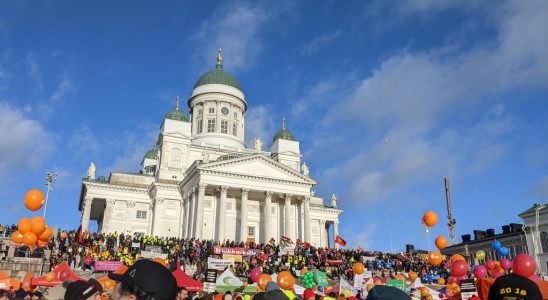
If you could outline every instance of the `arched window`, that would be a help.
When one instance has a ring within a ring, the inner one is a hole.
[[[548,253],[548,233],[544,231],[540,233],[540,240],[543,254],[544,253]]]
[[[169,167],[174,168],[180,169],[181,167],[181,150],[177,148],[173,148],[170,150],[169,161]]]

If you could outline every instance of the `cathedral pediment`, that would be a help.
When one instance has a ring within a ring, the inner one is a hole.
[[[273,179],[296,182],[309,184],[313,185],[317,183],[312,179],[262,154],[254,154],[250,155],[202,164],[198,166],[198,170],[204,170],[228,174],[241,175]]]

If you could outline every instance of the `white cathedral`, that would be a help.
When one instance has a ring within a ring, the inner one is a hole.
[[[82,212],[81,223],[84,230],[89,228],[89,220],[96,220],[100,232],[137,233],[162,237],[171,237],[263,242],[268,242],[273,238],[278,242],[282,236],[324,247],[331,246],[329,240],[338,235],[339,216],[343,211],[337,207],[336,196],[331,196],[331,206],[325,206],[323,198],[315,197],[313,188],[316,183],[309,175],[308,167],[301,160],[300,146],[283,121],[281,129],[275,134],[267,152],[263,150],[261,141],[257,138],[253,149],[246,148],[244,142],[245,116],[248,105],[242,89],[236,78],[223,69],[220,50],[215,70],[206,73],[197,80],[188,101],[190,117],[180,108],[178,98],[175,108],[165,115],[156,144],[143,157],[140,173],[111,172],[108,180],[103,177],[95,178],[95,166],[91,163],[87,178],[83,178],[78,208]]]

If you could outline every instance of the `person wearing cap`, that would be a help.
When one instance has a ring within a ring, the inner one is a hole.
[[[370,290],[367,300],[405,300],[412,299],[406,293],[399,289],[391,286],[377,285]]]
[[[100,300],[101,296],[102,288],[98,287],[95,280],[91,279],[87,281],[80,280],[69,283],[66,287],[66,291],[64,297],[65,300]]]
[[[514,273],[509,274],[498,277],[489,289],[488,300],[503,300],[508,299],[531,300],[543,299],[542,295],[538,286],[535,282],[525,277],[523,277]]]
[[[120,299],[127,300],[175,300],[178,292],[176,281],[168,269],[159,263],[148,260],[140,260],[134,264],[123,274],[116,274],[112,273],[108,275],[109,278],[118,282],[112,293],[111,299],[116,300]]]
[[[0,290],[0,300],[8,300],[10,299],[10,295],[9,295],[8,291],[1,289]]]

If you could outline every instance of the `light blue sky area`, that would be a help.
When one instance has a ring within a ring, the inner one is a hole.
[[[10,223],[30,214],[22,205],[23,194],[30,188],[42,188],[46,171],[56,171],[59,176],[49,202],[47,224],[75,229],[81,219],[77,207],[81,184],[91,160],[96,164],[98,175],[108,176],[110,171],[136,171],[145,152],[152,147],[164,115],[173,107],[176,95],[186,100],[197,77],[214,67],[217,48],[222,46],[225,70],[234,74],[243,86],[249,106],[246,118],[246,142],[259,136],[268,145],[285,115],[288,127],[301,143],[302,154],[318,184],[316,194],[328,198],[335,192],[342,210],[340,232],[350,245],[383,250],[390,249],[389,231],[395,251],[410,243],[426,248],[420,216],[430,208],[440,215],[440,224],[431,231],[433,235],[447,234],[443,177],[450,176],[454,216],[457,220],[457,237],[476,229],[497,228],[511,222],[521,222],[517,214],[536,203],[548,201],[548,1],[442,1],[424,0],[420,1],[283,1],[256,3],[239,1],[207,2],[198,6],[194,1],[153,2],[149,1],[0,1],[0,200],[0,223]]]

